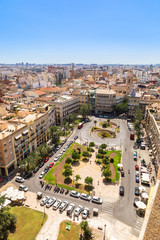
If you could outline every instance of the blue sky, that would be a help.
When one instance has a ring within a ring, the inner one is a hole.
[[[117,63],[132,64],[153,64],[160,63],[160,5],[159,0],[106,0],[81,0],[77,1],[69,0],[0,0],[0,63],[14,63],[18,62],[43,63],[49,64],[54,63],[68,63],[72,62],[79,63],[117,64]]]

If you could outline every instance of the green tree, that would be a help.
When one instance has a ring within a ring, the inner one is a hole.
[[[53,125],[53,126],[50,127],[50,137],[53,145],[54,144],[57,146],[59,144],[60,138],[60,131],[58,127]]]
[[[97,122],[98,121],[94,120],[95,128],[97,123]]]
[[[80,159],[80,155],[77,151],[73,151],[72,154],[72,158],[75,160],[73,161],[78,161]]]
[[[84,157],[89,157],[89,155],[90,155],[88,151],[84,151],[83,154]]]
[[[3,240],[7,240],[8,238],[8,236],[11,230],[13,231],[15,229],[16,225],[16,216],[14,214],[10,213],[10,208],[6,207],[2,207],[0,210],[0,239]],[[5,200],[4,197],[0,197],[0,204],[3,204]]]
[[[94,147],[95,145],[95,143],[94,142],[90,142],[89,145],[89,147]]]
[[[86,177],[85,179],[85,183],[89,185],[92,185],[93,181],[93,178],[91,177]]]
[[[70,164],[66,163],[65,163],[63,167],[65,169],[70,168]]]
[[[88,222],[86,221],[82,221],[80,224],[81,229],[81,233],[83,229],[83,235],[82,235],[84,240],[88,240],[92,239],[92,232],[88,225]]]
[[[101,147],[98,151],[98,153],[103,154],[104,154],[104,151]]]
[[[66,168],[63,173],[63,174],[65,177],[66,178],[72,176],[72,170],[70,168]]]
[[[87,104],[82,104],[81,108],[80,109],[80,113],[82,116],[84,121],[86,118],[87,118],[91,110],[91,105],[90,104],[86,105]]]
[[[134,130],[137,137],[137,141],[138,140],[142,137],[140,136],[143,136],[143,129],[142,125],[143,115],[141,110],[138,106],[135,111],[134,118],[135,119],[134,124]]]
[[[105,168],[103,172],[103,176],[107,179],[111,176],[111,171],[108,166],[107,168]]]
[[[72,163],[72,158],[68,157],[65,162],[65,163],[70,164]]]
[[[78,181],[78,180],[82,179],[81,178],[79,174],[78,173],[75,177],[77,183]]]
[[[105,149],[106,149],[107,145],[105,144],[101,144],[100,148]]]

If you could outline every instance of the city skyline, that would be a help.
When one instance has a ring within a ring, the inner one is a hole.
[[[159,1],[155,1],[151,5],[150,1],[135,1],[132,3],[125,0],[120,2],[117,0],[113,3],[109,1],[83,1],[79,2],[71,1],[67,2],[63,0],[55,3],[50,0],[45,1],[33,1],[22,2],[19,0],[14,1],[14,3],[10,0],[6,1],[2,0],[0,5],[1,13],[0,20],[1,24],[0,55],[0,62],[3,63],[32,62],[38,64],[51,64],[79,63],[90,64],[94,63],[99,64],[128,64],[133,65],[140,64],[156,64],[160,63],[159,57],[160,53],[159,45],[160,35],[157,30],[160,17],[158,12],[160,5]]]

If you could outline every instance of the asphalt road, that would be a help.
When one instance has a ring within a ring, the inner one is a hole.
[[[99,120],[99,118],[91,117],[91,122],[84,124],[83,128],[78,130],[79,129],[74,129],[73,134],[68,138],[67,142],[63,145],[61,149],[55,153],[53,157],[51,157],[47,163],[41,168],[39,170],[33,177],[25,181],[25,185],[28,187],[30,191],[37,193],[38,191],[42,192],[44,196],[47,195],[51,197],[55,197],[63,201],[65,200],[76,205],[81,205],[84,207],[88,207],[91,211],[93,207],[97,207],[101,213],[103,210],[103,204],[101,205],[95,204],[81,199],[77,199],[72,197],[68,195],[53,192],[53,188],[50,192],[49,190],[44,191],[44,188],[41,188],[40,182],[39,175],[48,164],[53,161],[54,157],[59,154],[69,141],[74,140],[74,136],[78,136],[78,141],[83,142],[87,142],[94,141],[98,145],[103,144],[101,143],[106,143],[110,145],[115,144],[123,148],[122,162],[124,166],[125,177],[120,179],[121,182],[120,185],[123,185],[125,189],[125,193],[123,197],[119,197],[119,199],[114,205],[113,213],[113,217],[119,220],[132,227],[135,225],[136,219],[136,212],[133,206],[134,194],[134,187],[139,185],[135,183],[135,173],[134,166],[135,168],[135,163],[133,159],[133,142],[129,138],[129,131],[127,127],[127,121],[118,119],[113,119],[113,121],[117,123],[120,127],[120,132],[116,138],[110,139],[105,139],[96,138],[90,135],[90,130],[94,123],[94,120]],[[130,174],[128,174],[128,169],[130,169]]]

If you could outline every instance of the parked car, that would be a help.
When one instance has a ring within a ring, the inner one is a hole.
[[[39,166],[37,166],[33,171],[33,173],[35,173],[39,170]]]
[[[51,197],[53,198],[50,198],[46,204],[46,207],[49,208],[50,207],[55,203],[56,199],[57,198]]]
[[[52,168],[54,164],[54,162],[52,162],[49,164],[49,168]]]
[[[80,197],[82,199],[89,201],[91,200],[91,197],[88,195],[84,193],[82,193]]]
[[[124,187],[122,186],[120,186],[119,190],[120,196],[124,196]]]
[[[139,196],[140,192],[139,191],[139,187],[135,187],[135,195],[138,196]]]
[[[125,175],[124,171],[121,171],[121,177],[124,177]]]
[[[62,202],[62,203],[59,208],[59,211],[62,212],[65,210],[68,205],[68,203],[69,202],[66,201]]]
[[[136,207],[137,207],[136,204],[137,200],[138,202],[139,200],[137,197],[135,198],[134,199],[133,205]]]
[[[25,185],[21,184],[20,186],[19,184],[19,190],[21,190],[25,192],[29,191],[28,190],[28,189]]]
[[[26,172],[25,176],[24,174],[24,179],[30,178],[32,176],[32,172]]]
[[[135,173],[136,177],[139,177],[139,171],[136,171]]]
[[[24,178],[17,176],[15,180],[16,182],[23,183],[25,181]]]
[[[80,196],[80,193],[79,193],[76,191],[72,190],[70,193],[70,196],[77,198],[81,197]]]
[[[39,166],[40,169],[43,165],[44,167],[44,162],[41,162]]]
[[[84,208],[83,212],[82,213],[82,219],[87,219],[87,218],[89,215],[89,208]]]
[[[46,157],[44,161],[45,162],[47,162],[49,159],[49,157]]]
[[[58,161],[58,157],[55,157],[54,160],[54,162],[57,162]]]
[[[54,203],[53,208],[53,210],[57,210],[60,205],[62,201],[60,199],[56,199],[58,200]]]
[[[80,214],[82,210],[83,209],[81,205],[77,205],[79,206],[75,209],[74,215],[78,217]]]
[[[45,173],[47,173],[49,169],[49,166],[46,166],[44,170]]]
[[[73,211],[75,207],[75,204],[71,203],[68,208],[67,211],[67,215],[71,215],[71,214]]]
[[[135,165],[135,170],[138,171],[139,171],[139,166],[137,165]]]
[[[94,196],[93,195],[92,200],[93,203],[102,204],[102,202],[103,202],[101,198]]]
[[[65,194],[66,196],[69,192],[68,188],[65,192]]]
[[[78,136],[76,136],[75,135],[74,140],[78,139]]]
[[[48,196],[46,196],[41,200],[40,205],[43,206],[49,201],[50,197]]]
[[[44,177],[45,173],[46,172],[42,172],[39,176],[39,179],[42,179]]]
[[[136,176],[136,183],[139,183],[139,176]]]

